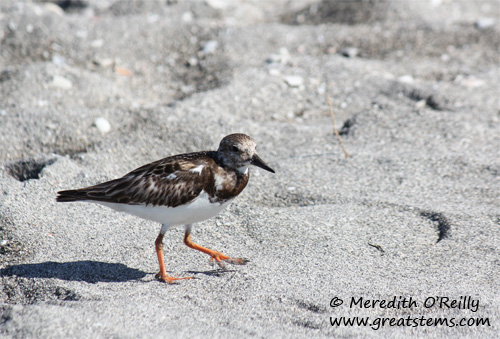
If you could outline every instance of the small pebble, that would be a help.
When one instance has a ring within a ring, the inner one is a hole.
[[[120,75],[129,77],[133,75],[133,73],[129,70],[123,67],[119,66],[115,66],[115,72]]]
[[[269,68],[269,74],[272,76],[277,76],[281,75],[281,74],[280,70],[275,68],[271,68],[270,70]]]
[[[83,29],[76,31],[75,36],[81,39],[87,38],[88,34],[87,30]]]
[[[53,51],[62,52],[64,49],[61,45],[55,42],[54,41],[51,45],[51,47]]]
[[[218,47],[218,42],[215,40],[208,40],[204,45],[202,51],[202,53],[207,54],[214,54]]]
[[[488,29],[488,28],[492,27],[495,23],[495,19],[493,18],[480,18],[474,22],[474,26],[479,29],[482,30]]]
[[[353,47],[348,47],[340,50],[340,54],[345,57],[352,58],[356,57],[358,55],[359,51],[357,48]]]
[[[298,87],[302,85],[303,83],[303,78],[300,76],[285,76],[284,79],[287,84],[291,87]]]
[[[184,12],[181,17],[183,22],[188,23],[193,21],[193,14],[189,11],[185,12]]]
[[[188,60],[188,64],[191,66],[196,66],[198,63],[198,59],[195,57],[190,57]]]
[[[442,57],[440,57],[443,62],[447,62],[451,59],[449,55],[445,53],[440,56]]]
[[[485,81],[484,80],[471,77],[469,78],[461,79],[460,84],[468,88],[476,88],[485,85]]]
[[[398,78],[398,80],[399,82],[404,83],[410,84],[414,82],[414,80],[413,76],[409,75],[404,75]]]
[[[99,130],[102,134],[108,133],[111,129],[111,125],[110,124],[105,118],[101,117],[95,119],[94,124]]]
[[[276,54],[271,54],[270,56],[266,58],[266,63],[270,64],[273,63],[279,63],[281,59],[280,55]]]
[[[18,26],[16,22],[12,21],[11,20],[8,24],[8,27],[10,31],[16,31],[18,28]]]
[[[58,65],[64,65],[66,63],[66,59],[62,56],[58,54],[54,54],[52,57],[52,63]]]
[[[72,84],[71,81],[61,76],[57,75],[53,77],[52,82],[52,86],[62,89],[67,89],[65,90],[72,88]]]
[[[424,99],[417,101],[415,104],[415,108],[420,109],[425,108],[427,104],[427,100],[425,99]]]
[[[97,58],[93,60],[94,64],[95,64],[101,67],[109,67],[113,65],[114,64],[114,60],[111,58]]]
[[[271,54],[268,58],[267,56],[266,61],[268,64],[275,63],[280,63],[284,65],[288,63],[290,59],[290,55],[288,49],[282,46],[279,50],[279,54]]]
[[[95,39],[97,40],[94,40],[90,43],[91,47],[95,48],[99,48],[103,46],[104,44],[104,40],[100,39]]]
[[[317,87],[317,93],[320,95],[322,95],[326,93],[326,85],[323,83],[321,84]]]
[[[206,2],[210,7],[218,10],[222,10],[227,8],[230,4],[231,2],[227,0],[206,0]]]
[[[156,14],[151,14],[147,16],[147,21],[150,23],[155,23],[159,20],[160,16]]]
[[[280,47],[279,50],[279,54],[282,56],[286,56],[288,57],[290,55],[288,49],[285,47]]]

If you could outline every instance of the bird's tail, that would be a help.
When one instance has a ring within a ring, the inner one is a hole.
[[[56,201],[59,202],[72,202],[79,201],[88,200],[87,192],[82,190],[64,190],[66,191],[61,191],[57,192],[58,196],[56,197]]]

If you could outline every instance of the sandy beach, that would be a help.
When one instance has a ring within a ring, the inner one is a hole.
[[[272,338],[497,338],[500,332],[500,3],[494,0],[352,1],[287,0],[125,1],[76,0],[72,1],[0,1],[0,337],[5,338]],[[142,165],[175,154],[216,149],[221,139],[231,133],[247,133],[257,142],[259,156],[277,172],[273,174],[252,166],[248,185],[241,195],[216,217],[194,225],[192,237],[198,243],[231,256],[249,258],[248,265],[211,266],[208,256],[184,246],[182,226],[169,230],[164,238],[165,264],[170,275],[196,277],[169,285],[154,279],[159,267],[153,245],[161,225],[90,203],[56,203],[56,191],[87,186],[117,178]],[[348,158],[337,140],[334,128],[340,133]]]

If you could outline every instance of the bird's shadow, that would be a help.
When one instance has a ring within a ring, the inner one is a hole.
[[[139,280],[146,276],[148,273],[136,269],[130,268],[123,264],[117,263],[109,263],[94,261],[77,261],[73,262],[45,262],[41,263],[13,265],[0,270],[0,276],[14,276],[30,278],[55,278],[70,281],[82,281],[90,283],[105,282],[122,282],[134,280]]]
[[[215,269],[207,271],[186,271],[187,273],[195,275],[199,274],[203,274],[209,276],[221,277],[222,276],[225,274],[233,272],[237,272],[237,270],[232,270],[224,268],[218,268],[220,269]]]

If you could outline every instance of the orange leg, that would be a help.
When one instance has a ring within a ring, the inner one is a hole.
[[[247,259],[237,258],[232,258],[225,255],[217,251],[211,250],[196,244],[191,240],[190,235],[191,232],[190,227],[187,227],[185,232],[184,243],[189,247],[210,255],[210,263],[213,263],[214,258],[220,267],[224,267],[224,261],[233,264],[238,264],[242,265],[247,263],[248,261]]]
[[[155,243],[155,247],[158,259],[160,269],[160,273],[156,274],[156,278],[163,282],[172,283],[173,283],[177,280],[192,279],[195,277],[185,277],[181,278],[173,277],[168,276],[165,267],[163,253],[163,243],[164,231],[163,234],[160,230],[160,233],[156,239]],[[163,232],[163,228],[162,226],[162,230]]]

